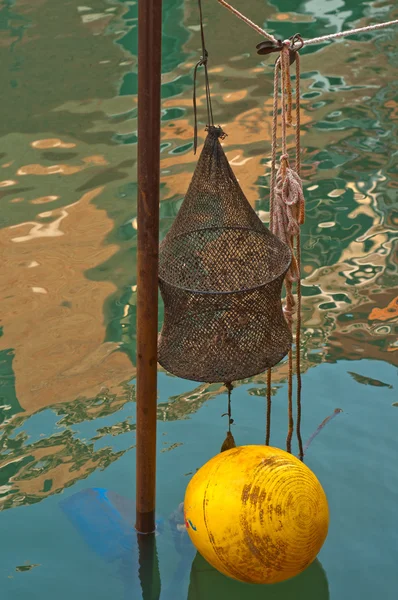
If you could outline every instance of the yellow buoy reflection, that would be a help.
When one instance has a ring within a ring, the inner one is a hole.
[[[296,577],[273,585],[248,585],[226,577],[211,566],[198,552],[192,564],[188,594],[188,600],[221,600],[225,598],[229,600],[330,600],[329,589],[326,573],[317,558],[303,573]]]

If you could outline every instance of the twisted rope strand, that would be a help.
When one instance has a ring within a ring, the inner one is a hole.
[[[290,77],[290,59],[288,46],[284,46],[281,51],[280,58],[280,63],[282,75],[282,83],[281,87],[282,103],[281,119],[282,123],[282,154],[276,184],[276,202],[278,229],[278,233],[284,237],[287,243],[294,254],[293,243],[293,237],[295,233],[292,205],[294,200],[289,193],[289,180],[291,173],[289,166],[287,150],[287,123],[291,122],[292,100]],[[293,411],[293,354],[291,348],[288,354],[288,430],[286,442],[286,448],[288,452],[292,452],[291,446],[294,426]],[[292,286],[294,274],[291,268],[285,280],[286,298],[286,305],[284,311],[290,330],[292,330],[293,324],[294,300]],[[274,93],[278,93],[277,89]]]
[[[293,318],[295,303],[293,292],[293,282],[297,281],[297,323],[295,335],[296,340],[297,412],[296,432],[300,459],[304,457],[301,433],[301,357],[300,353],[301,317],[301,279],[300,224],[304,223],[304,197],[300,175],[301,167],[300,123],[300,58],[296,50],[296,81],[295,100],[296,116],[295,147],[296,151],[295,162],[295,170],[290,167],[287,149],[287,126],[292,120],[292,97],[289,44],[284,44],[280,52],[280,56],[275,65],[272,137],[272,150],[270,196],[270,230],[292,249],[292,264],[285,278],[286,302],[284,309],[285,318],[292,332],[293,328]],[[291,348],[288,355],[288,431],[286,441],[286,450],[291,453],[294,427],[293,408],[293,352]],[[279,69],[281,73],[281,155],[279,168],[276,173],[277,133],[279,81]],[[269,443],[271,410],[271,373],[269,370],[267,378],[267,420],[266,443]]]
[[[276,62],[274,72],[274,86],[273,109],[272,137],[271,144],[271,172],[269,210],[269,228],[272,233],[274,230],[275,194],[276,172],[277,140],[277,119],[278,109],[279,71],[279,58]],[[266,426],[266,445],[268,446],[270,442],[271,421],[272,399],[272,369],[270,368],[267,372],[267,390],[266,395],[267,403]]]
[[[274,92],[273,105],[273,118],[272,129],[271,152],[271,170],[270,193],[270,210],[269,225],[271,232],[273,232],[274,222],[274,211],[275,193],[276,171],[277,141],[277,125],[278,103],[278,93]],[[277,61],[275,65],[274,74],[274,91],[279,89],[279,62]]]
[[[297,311],[296,334],[296,382],[297,386],[296,395],[296,408],[297,412],[296,421],[296,434],[298,443],[300,460],[303,460],[304,454],[301,432],[301,419],[302,415],[301,398],[302,387],[301,366],[301,315],[302,303],[301,276],[297,281]],[[301,272],[301,238],[300,231],[296,237],[296,254],[299,273]]]
[[[306,45],[324,43],[331,40],[340,38],[361,33],[363,33],[388,27],[395,25],[398,25],[398,19],[390,21],[381,23],[349,30],[345,31],[318,37],[303,41],[305,46]]]
[[[300,460],[304,460],[304,453],[301,432],[301,418],[302,414],[301,401],[302,384],[301,371],[301,322],[302,300],[301,277],[301,241],[300,228],[299,226],[296,238],[296,254],[298,275],[296,292],[297,294],[297,311],[296,334],[296,381],[297,385],[296,396],[296,408],[297,412],[296,423],[296,434],[298,443]],[[300,99],[300,80],[301,76],[300,67],[300,55],[296,51],[296,92],[295,96],[296,108],[296,160],[295,167],[298,178],[301,178],[301,145],[300,132],[301,122]],[[298,209],[298,221],[299,225],[304,224],[305,214],[304,195]]]
[[[300,87],[301,73],[300,56],[299,52],[296,52],[296,88],[295,92],[296,114],[295,136],[296,152],[296,159],[295,170],[299,177],[301,177],[301,140],[300,136],[301,132],[301,122],[300,99]]]
[[[218,2],[226,8],[251,27],[258,33],[274,43],[278,43],[277,42],[276,38],[257,25],[224,0],[218,0]]]
[[[304,206],[304,198],[301,179],[289,164],[287,149],[287,120],[292,111],[292,99],[290,79],[290,60],[288,47],[284,46],[275,67],[276,72],[280,64],[282,81],[281,85],[282,99],[281,121],[282,127],[282,154],[278,171],[275,177],[275,169],[272,169],[271,176],[270,194],[272,202],[270,209],[272,213],[271,223],[272,221],[271,231],[293,250],[293,240],[299,231],[299,223],[296,215],[301,212],[300,207]],[[297,263],[293,251],[292,263],[287,275],[287,280],[294,281],[298,279]],[[285,308],[285,315],[289,323],[291,323],[294,300],[292,296]],[[274,112],[273,135],[276,128],[277,112]],[[273,139],[272,158],[276,152],[276,140]],[[296,150],[300,143],[297,135],[297,126],[296,129]],[[274,93],[278,95],[278,87],[276,87]],[[274,81],[278,81],[275,74]],[[274,95],[274,103],[277,107]]]

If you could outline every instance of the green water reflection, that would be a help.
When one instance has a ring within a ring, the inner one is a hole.
[[[368,600],[396,598],[397,497],[398,481],[396,462],[398,331],[397,231],[398,71],[397,31],[385,30],[303,50],[303,173],[308,215],[303,230],[303,327],[304,441],[310,440],[320,423],[337,408],[343,409],[312,441],[305,459],[326,488],[331,510],[330,534],[318,560],[303,574],[288,582],[269,587],[246,586],[220,576],[196,554],[185,533],[180,507],[190,475],[220,449],[225,433],[226,392],[223,386],[189,383],[159,371],[158,428],[158,534],[152,545],[140,546],[134,533],[136,248],[137,0],[50,1],[0,0],[0,63],[3,117],[0,122],[0,244],[2,253],[0,355],[0,573],[2,596],[5,600],[95,598],[183,600],[225,598]],[[262,219],[267,222],[272,90],[272,61],[262,61],[255,51],[258,37],[215,2],[204,2],[215,118],[229,133],[224,149],[245,192]],[[160,231],[163,238],[176,215],[195,166],[192,150],[192,69],[200,52],[196,0],[164,0]],[[397,17],[397,10],[385,1],[307,0],[298,5],[287,0],[253,1],[244,6],[248,16],[282,38],[298,32],[309,37]],[[264,443],[265,375],[238,383],[233,394],[234,436],[238,444]],[[274,370],[272,443],[284,448],[286,428],[286,361]],[[199,87],[199,119],[204,127],[204,93]]]
[[[243,598],[250,600],[260,599],[265,600],[273,600],[291,598],[301,598],[321,600],[329,600],[328,582],[324,571],[318,559],[302,574],[296,578],[280,584],[267,587],[261,586],[249,586],[237,583],[224,577],[209,565],[198,553],[192,564],[188,594],[188,600],[195,600],[206,598],[210,600],[219,598],[224,596],[236,600]]]

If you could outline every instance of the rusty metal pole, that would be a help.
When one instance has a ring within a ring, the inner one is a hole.
[[[155,529],[156,463],[157,372],[158,296],[159,199],[160,161],[160,112],[162,0],[145,0],[139,2],[138,19],[138,196],[137,216],[138,228],[137,277],[137,412],[136,433],[137,437],[136,452],[136,530],[144,534],[153,533]]]

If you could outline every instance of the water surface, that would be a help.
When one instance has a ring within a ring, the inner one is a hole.
[[[336,408],[343,409],[312,441],[305,460],[322,482],[330,502],[330,533],[317,561],[300,577],[273,587],[244,586],[219,575],[198,557],[185,536],[179,507],[191,474],[220,449],[225,433],[226,392],[222,386],[191,383],[159,371],[158,428],[158,573],[139,568],[138,547],[131,525],[134,511],[135,451],[136,185],[137,1],[93,0],[83,5],[74,0],[3,0],[0,4],[0,60],[3,117],[0,122],[0,241],[2,254],[0,356],[0,586],[5,600],[137,598],[171,600],[231,598],[346,600],[396,597],[397,500],[397,273],[398,31],[384,30],[306,49],[302,58],[303,173],[308,212],[303,231],[303,437],[305,441]],[[256,56],[257,35],[214,2],[204,2],[215,119],[229,133],[223,147],[249,200],[267,223],[273,60]],[[161,235],[165,235],[180,205],[195,166],[193,151],[192,70],[200,51],[196,0],[164,0],[161,171]],[[234,4],[280,38],[299,32],[307,38],[397,17],[393,3],[350,0],[310,0],[295,4],[286,0]],[[234,436],[238,444],[263,443],[265,434],[265,375],[238,383],[233,395]],[[272,444],[284,447],[286,431],[286,361],[274,370]],[[199,87],[200,140],[204,140],[204,87]]]

